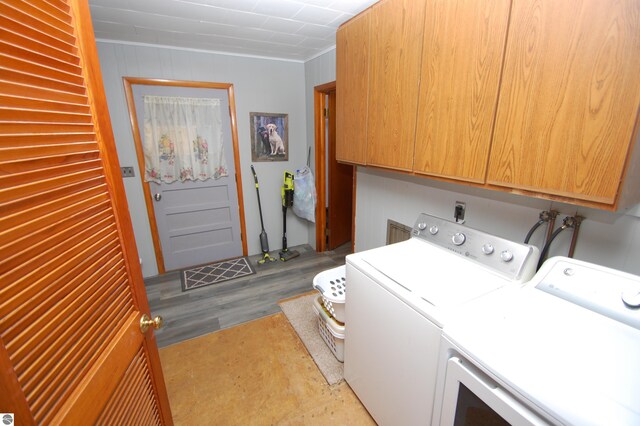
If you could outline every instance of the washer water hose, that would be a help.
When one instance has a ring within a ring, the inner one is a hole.
[[[529,243],[529,241],[533,234],[537,229],[541,225],[546,222],[549,222],[549,230],[553,227],[554,222],[558,212],[554,210],[548,211],[542,211],[539,215],[539,221],[535,223],[529,231],[524,241],[525,244]],[[550,236],[548,232],[547,235],[546,240],[548,240]]]
[[[549,249],[551,244],[556,237],[564,230],[568,228],[574,228],[578,225],[578,220],[573,217],[564,217],[562,226],[554,231],[549,239],[545,244],[540,254],[539,262],[538,263],[536,271],[541,267],[544,262]]]
[[[525,239],[524,242],[526,244],[528,243],[532,235],[538,227],[544,223],[545,223],[545,221],[541,219],[535,224],[534,224],[527,234]]]

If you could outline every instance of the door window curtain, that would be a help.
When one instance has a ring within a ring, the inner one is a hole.
[[[216,179],[228,175],[223,143],[220,99],[193,98],[158,96],[143,96],[144,104],[144,136],[143,147],[145,162],[145,181],[170,183],[175,181]]]

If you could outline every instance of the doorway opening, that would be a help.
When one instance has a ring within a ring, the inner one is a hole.
[[[336,157],[336,81],[314,87],[315,158],[317,203],[316,210],[316,251],[321,252],[332,250],[344,244],[351,242],[351,252],[354,247],[353,223],[354,219],[355,167],[337,162]]]

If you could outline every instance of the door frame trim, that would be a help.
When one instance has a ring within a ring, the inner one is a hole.
[[[144,156],[135,105],[132,85],[167,86],[210,89],[221,89],[227,91],[229,102],[233,152],[236,174],[235,179],[238,198],[240,227],[243,256],[247,256],[246,228],[243,197],[238,139],[234,88],[232,83],[222,83],[157,79],[130,77],[123,77],[126,98],[136,152],[147,212],[149,220],[158,271],[159,274],[166,273],[164,259],[160,242],[149,183],[144,181]]]
[[[319,85],[314,87],[314,118],[315,140],[315,155],[316,189],[317,198],[316,207],[316,252],[324,252],[326,249],[326,188],[326,134],[324,122],[324,111],[327,106],[325,95],[330,92],[336,90],[336,82],[334,81]]]
[[[315,156],[316,190],[317,197],[316,208],[316,252],[322,252],[326,251],[326,209],[324,208],[326,204],[326,161],[326,133],[324,123],[324,116],[323,112],[327,105],[325,95],[332,91],[336,91],[336,81],[331,81],[314,87],[314,120],[315,142]],[[353,185],[352,208],[352,221],[351,252],[355,252],[355,229],[357,174],[357,167],[353,163]]]

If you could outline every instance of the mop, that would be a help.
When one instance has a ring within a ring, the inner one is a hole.
[[[268,237],[266,232],[264,228],[261,206],[259,191],[258,179],[253,165],[251,165],[251,169],[253,174],[256,188],[258,203],[260,218],[261,226],[260,243],[263,256],[259,261],[258,259],[258,264],[263,264],[267,261],[272,262],[278,260],[269,255],[269,250]]]
[[[299,256],[299,252],[295,250],[288,250],[287,246],[286,229],[286,216],[288,207],[293,207],[294,189],[294,176],[291,172],[284,171],[284,180],[281,192],[283,219],[283,230],[282,249],[279,253],[280,259],[282,261],[287,261]]]

